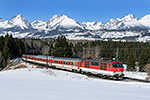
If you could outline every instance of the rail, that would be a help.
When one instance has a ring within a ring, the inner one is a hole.
[[[150,81],[149,80],[145,80],[139,79],[128,77],[123,77],[123,79],[134,81],[141,82],[150,83]]]

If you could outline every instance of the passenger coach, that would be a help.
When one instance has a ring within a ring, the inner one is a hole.
[[[22,56],[23,60],[35,63],[47,65],[50,67],[54,67],[62,69],[65,69],[78,72],[91,74],[95,74],[101,77],[107,78],[120,79],[122,78],[124,74],[123,73],[124,69],[122,64],[123,63],[117,60],[101,59],[86,59],[72,58],[56,57],[49,56],[45,56],[37,55],[39,56],[29,55],[24,55]]]

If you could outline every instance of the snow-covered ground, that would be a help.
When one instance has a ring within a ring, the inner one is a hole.
[[[150,85],[149,83],[135,82],[129,82],[119,81],[107,80],[91,78],[85,75],[78,74],[59,70],[49,69],[40,69],[35,67],[37,66],[33,66],[27,63],[22,63],[29,67],[20,69],[3,71],[0,72],[0,100],[149,100],[150,98]]]
[[[124,68],[124,71],[125,77],[129,77],[137,79],[145,80],[148,76],[148,73],[144,72],[138,72],[139,68],[137,66],[136,69],[137,71],[134,72],[126,71],[127,65],[125,64],[123,64]]]

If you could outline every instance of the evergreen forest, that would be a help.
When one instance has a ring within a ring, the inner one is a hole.
[[[147,64],[150,63],[150,43],[146,42],[147,43],[139,42],[133,42],[111,41],[98,41],[100,40],[92,41],[88,41],[84,42],[81,40],[80,42],[74,43],[74,41],[67,43],[67,41],[65,37],[63,36],[58,36],[58,37],[55,42],[54,48],[52,44],[51,44],[49,52],[49,55],[53,56],[64,57],[84,58],[86,59],[92,55],[95,57],[96,57],[114,58],[120,61],[124,64],[127,64],[127,70],[133,71],[137,70],[136,69],[135,65],[139,67],[139,71],[144,71],[143,67]]]
[[[7,66],[7,65],[10,61],[10,60],[14,58],[21,57],[21,56],[24,51],[24,44],[21,39],[15,38],[12,37],[12,35],[6,34],[5,37],[1,36],[0,37],[0,69],[2,69]]]
[[[46,55],[58,57],[80,58],[82,58],[86,59],[92,55],[94,57],[117,58],[116,59],[120,61],[124,64],[127,64],[127,70],[135,71],[136,67],[134,66],[139,66],[139,71],[144,71],[143,67],[147,64],[150,63],[150,43],[148,42],[145,43],[141,42],[132,42],[112,41],[101,41],[97,40],[93,41],[89,40],[67,40],[65,36],[60,35],[57,39],[22,39],[14,38],[10,35],[6,34],[5,36],[0,36],[0,68],[3,69],[7,65],[10,60],[14,58],[21,57],[24,53],[28,54],[39,55]]]

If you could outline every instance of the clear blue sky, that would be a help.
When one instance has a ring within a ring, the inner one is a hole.
[[[29,22],[32,22],[38,19],[45,21],[49,20],[53,15],[58,14],[64,14],[80,22],[95,21],[100,21],[104,23],[106,23],[111,18],[121,18],[129,14],[133,14],[138,18],[140,18],[145,15],[150,14],[150,0],[0,0],[0,18],[3,18],[4,20],[8,20],[12,18],[14,15],[19,14],[23,15]]]

